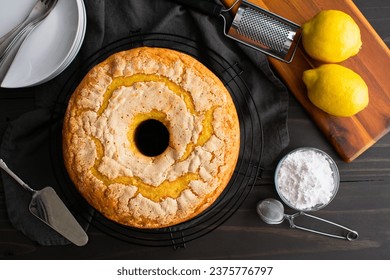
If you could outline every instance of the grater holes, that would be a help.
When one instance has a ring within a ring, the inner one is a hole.
[[[293,30],[287,25],[280,21],[265,14],[260,13],[253,9],[247,8],[244,12],[237,30],[239,34],[259,43],[263,45],[272,50],[285,55],[288,51],[289,46],[288,42],[289,40],[288,38],[289,32]]]

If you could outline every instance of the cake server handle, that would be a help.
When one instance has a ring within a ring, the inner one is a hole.
[[[36,190],[33,189],[28,185],[21,179],[10,169],[8,167],[4,161],[0,157],[0,169],[4,170],[4,171],[9,175],[18,183],[26,190],[32,193],[36,193]]]

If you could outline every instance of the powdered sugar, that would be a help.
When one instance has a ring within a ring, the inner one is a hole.
[[[306,149],[299,149],[288,155],[281,163],[277,171],[276,178],[276,182],[279,194],[293,208],[301,210],[309,210],[319,205],[324,205],[328,204],[334,195],[336,184],[332,168],[331,169],[330,161],[325,154],[318,150]]]

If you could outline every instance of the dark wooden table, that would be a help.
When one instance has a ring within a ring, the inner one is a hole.
[[[268,197],[276,197],[273,181],[274,169],[265,170],[243,205],[229,220],[212,232],[186,244],[186,248],[175,249],[171,247],[156,248],[133,245],[109,236],[94,228],[88,230],[90,241],[85,247],[67,246],[44,247],[38,246],[12,227],[8,219],[5,208],[4,193],[0,185],[0,258],[9,259],[158,259],[390,259],[390,134],[386,135],[367,151],[352,163],[346,163],[342,161],[297,101],[290,95],[288,128],[290,135],[290,143],[285,152],[301,146],[312,146],[323,150],[334,158],[340,170],[341,182],[339,192],[331,204],[316,214],[322,217],[347,226],[358,231],[360,235],[358,240],[351,242],[321,236],[289,228],[287,221],[280,225],[268,225],[261,221],[256,213],[255,208],[258,201]],[[0,89],[0,137],[8,121],[15,119],[23,113],[32,109],[34,105],[34,93],[24,89],[14,90]],[[354,0],[356,4],[389,47],[390,41],[390,4],[388,0]]]

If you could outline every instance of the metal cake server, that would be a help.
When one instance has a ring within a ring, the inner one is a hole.
[[[24,182],[11,170],[7,166],[4,161],[0,157],[0,168],[6,172],[26,190],[32,193],[32,198],[29,206],[29,210],[33,215],[67,239],[74,244],[78,246],[84,246],[88,241],[88,237],[86,233],[68,209],[52,187],[48,186],[38,191],[31,188]]]

